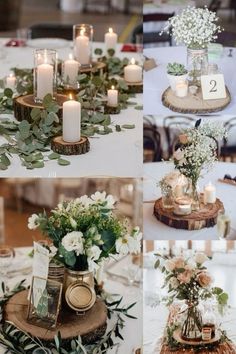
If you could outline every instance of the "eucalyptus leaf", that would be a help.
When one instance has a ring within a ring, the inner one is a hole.
[[[135,124],[130,125],[132,124],[128,125],[130,124],[124,124],[123,123],[122,128],[127,129],[134,129],[135,128]]]
[[[58,160],[58,164],[62,166],[65,166],[70,165],[70,161],[60,158]]]

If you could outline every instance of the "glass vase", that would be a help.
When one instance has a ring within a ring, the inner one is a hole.
[[[185,321],[184,321],[181,332],[181,335],[184,340],[195,341],[201,340],[202,332],[202,318],[200,310],[198,308],[198,303],[196,302],[187,302],[188,307],[186,311],[187,312]]]
[[[73,39],[74,55],[75,59],[79,62],[82,68],[87,68],[92,66],[92,54],[93,32],[93,26],[88,24],[78,24],[73,26]]]
[[[208,50],[207,48],[195,49],[187,48],[187,66],[189,74],[189,80],[191,85],[195,85],[200,87],[200,81],[201,75],[205,73],[207,69],[208,63]]]
[[[189,195],[191,199],[191,205],[192,211],[196,211],[200,209],[200,194],[199,190],[198,183],[195,181],[190,180],[189,183]]]
[[[174,198],[172,188],[163,188],[161,189],[162,195],[162,204],[163,208],[168,209],[169,209],[173,208],[174,204]]]
[[[34,56],[34,99],[36,103],[41,103],[46,95],[51,94],[54,98],[57,91],[57,51],[49,49],[36,49]]]

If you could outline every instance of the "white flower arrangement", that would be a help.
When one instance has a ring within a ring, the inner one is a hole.
[[[217,38],[217,34],[223,30],[220,26],[216,24],[219,19],[215,12],[210,11],[207,7],[201,8],[192,7],[188,7],[179,14],[172,17],[168,20],[168,25],[163,29],[173,36],[177,44],[183,44],[192,49],[201,49],[206,47],[211,42],[215,41]]]
[[[159,186],[163,192],[173,191],[177,185],[182,184],[187,184],[188,182],[186,177],[178,171],[172,171],[163,177],[157,184],[157,186]]]

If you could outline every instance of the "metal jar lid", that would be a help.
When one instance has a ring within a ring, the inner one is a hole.
[[[69,307],[78,312],[83,312],[89,310],[94,304],[96,300],[96,294],[93,288],[91,287],[87,284],[82,282],[78,282],[76,281],[69,285],[69,286],[66,291],[65,296],[66,301]]]

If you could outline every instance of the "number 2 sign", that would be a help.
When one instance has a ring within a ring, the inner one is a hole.
[[[221,99],[226,98],[226,90],[225,85],[224,78],[223,74],[215,74],[213,75],[202,75],[201,78],[201,83],[203,99],[205,100],[216,99]]]

